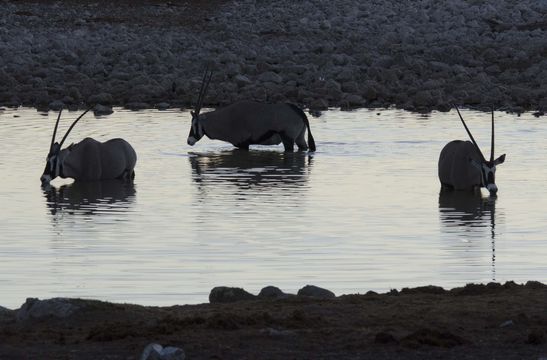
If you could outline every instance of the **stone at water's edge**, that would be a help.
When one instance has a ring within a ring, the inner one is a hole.
[[[113,113],[113,111],[111,107],[109,106],[97,104],[93,109],[93,111],[96,116],[101,115],[109,115]]]
[[[249,293],[242,288],[228,287],[220,286],[212,289],[209,295],[209,303],[227,303],[245,300],[252,300],[256,299],[256,296]]]
[[[160,102],[155,105],[155,108],[159,110],[167,110],[170,106],[170,104],[165,102]]]
[[[44,300],[40,300],[36,298],[27,298],[26,302],[21,307],[17,312],[17,321],[24,321],[32,319],[39,319],[48,317],[67,318],[81,307],[73,304],[70,299],[62,298],[55,298]]]
[[[327,299],[334,298],[336,297],[334,293],[326,289],[321,288],[313,285],[306,285],[306,286],[299,290],[297,294],[299,296],[305,296],[319,298]]]
[[[266,299],[284,299],[295,295],[283,293],[285,292],[274,286],[265,286],[260,292],[258,296],[253,295],[241,288],[229,287],[224,287],[222,286],[213,288],[210,293],[209,298],[209,303],[228,303],[247,300]],[[333,292],[313,285],[307,285],[299,290],[297,294],[299,296],[304,296],[325,299],[335,298],[336,296]]]
[[[281,289],[280,289],[274,286],[267,286],[262,289],[258,295],[258,298],[263,299],[282,299],[290,296],[292,295],[284,293]]]

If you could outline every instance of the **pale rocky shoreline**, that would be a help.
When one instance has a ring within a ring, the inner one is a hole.
[[[453,104],[484,109],[492,107],[512,112],[535,111],[539,115],[547,110],[547,3],[542,1],[476,0],[369,1],[345,0],[329,1],[315,0],[302,2],[246,0],[234,1],[102,1],[15,1],[3,0],[0,18],[0,106],[27,106],[56,109],[63,105],[74,108],[97,104],[135,108],[189,107],[195,99],[203,69],[208,66],[215,72],[205,104],[215,106],[245,99],[273,102],[292,102],[313,110],[328,108],[394,107],[417,111],[446,110]]]

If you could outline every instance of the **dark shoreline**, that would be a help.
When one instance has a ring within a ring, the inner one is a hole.
[[[288,358],[345,359],[415,359],[432,358],[455,359],[499,358],[508,359],[543,359],[547,354],[547,314],[545,310],[547,286],[530,280],[524,286],[509,282],[502,284],[473,285],[447,290],[434,286],[393,290],[384,294],[344,295],[333,298],[320,298],[301,295],[275,299],[251,299],[222,303],[160,307],[110,303],[92,300],[72,299],[53,299],[38,311],[28,311],[38,301],[29,299],[21,311],[0,310],[0,358],[13,359],[39,358],[44,359],[138,359],[145,346],[152,342],[183,349],[188,359],[284,359]]]

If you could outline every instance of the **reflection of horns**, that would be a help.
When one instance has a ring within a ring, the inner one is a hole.
[[[52,150],[55,140],[56,134],[63,109],[63,107],[62,106],[59,112],[57,120],[55,125],[53,134],[50,146],[50,151]]]
[[[196,115],[199,115],[203,102],[204,97],[212,77],[212,72],[211,70],[210,72],[208,68],[206,68],[202,80],[202,82],[195,110]]]
[[[471,133],[466,124],[457,106],[455,105],[454,105],[461,120],[463,125],[464,125],[465,129],[470,137],[470,138],[478,151],[484,162],[485,160],[485,159],[479,147]]]
[[[69,134],[78,121],[88,112],[94,107],[92,106],[91,106],[72,123],[68,130],[65,134],[63,138],[60,143],[60,147],[61,147]]]
[[[492,115],[491,134],[491,151],[490,162],[493,162],[494,160],[494,109],[492,105]]]

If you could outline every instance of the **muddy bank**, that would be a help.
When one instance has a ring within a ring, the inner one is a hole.
[[[293,2],[286,0],[269,2],[256,0],[170,1],[141,0],[137,1],[3,1],[0,17],[0,105],[57,108],[62,104],[73,107],[96,103],[134,108],[189,106],[196,97],[201,73],[207,63],[215,72],[206,102],[210,105],[224,104],[243,99],[263,101],[290,101],[312,109],[393,106],[413,110],[449,109],[451,103],[487,108],[493,104],[500,109],[515,111],[547,109],[547,42],[547,3],[530,0],[516,2],[507,0],[447,1],[362,1],[350,0]]]
[[[384,294],[347,295],[323,298],[300,295],[276,299],[250,299],[236,302],[164,307],[148,307],[74,299],[66,299],[50,302],[52,313],[37,306],[36,300],[30,300],[18,311],[0,310],[0,358],[19,359],[35,358],[46,359],[138,359],[146,345],[153,342],[183,349],[187,359],[306,359],[413,359],[432,358],[455,359],[499,358],[508,359],[542,359],[547,357],[547,315],[546,311],[547,287],[539,282],[528,282],[525,286],[509,282],[505,284],[472,285],[448,291],[432,286],[394,291]]]

